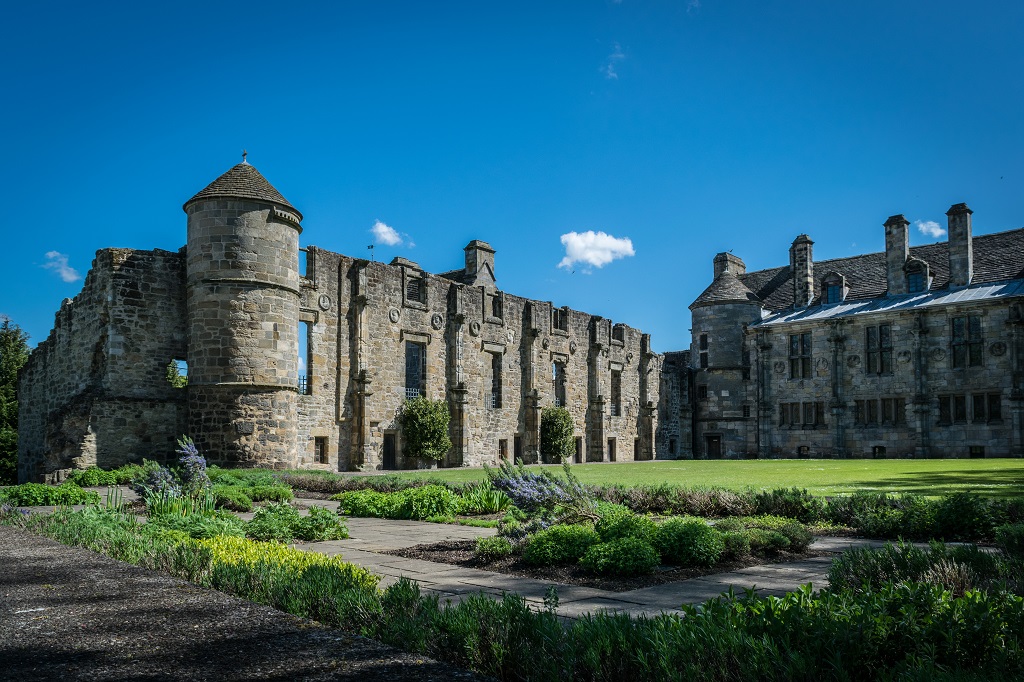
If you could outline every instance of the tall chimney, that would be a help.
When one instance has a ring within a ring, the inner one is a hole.
[[[473,240],[465,248],[465,284],[495,287],[496,278],[494,273],[495,251],[488,243],[480,240]]]
[[[739,276],[746,273],[746,267],[744,261],[740,258],[730,253],[718,253],[713,259],[714,271],[714,278],[716,279],[724,272],[729,272],[735,276]]]
[[[909,222],[902,213],[889,217],[884,224],[885,232],[885,243],[886,269],[888,294],[893,295],[907,293],[907,281],[904,268],[909,257]]]
[[[808,307],[814,295],[814,284],[812,250],[813,243],[806,234],[801,234],[793,242],[790,251],[790,265],[793,278],[794,304],[796,308]]]
[[[946,214],[948,218],[949,282],[951,286],[966,286],[970,284],[973,276],[972,215],[973,211],[964,203],[959,203],[951,206]]]

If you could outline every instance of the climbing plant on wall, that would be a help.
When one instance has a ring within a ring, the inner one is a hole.
[[[28,359],[29,350],[27,344],[28,334],[4,316],[0,322],[0,485],[17,483],[17,445],[18,405],[16,392],[18,372]]]
[[[569,411],[562,407],[545,407],[541,414],[541,425],[540,444],[542,457],[545,462],[558,462],[563,459],[569,460],[573,456],[574,448],[573,422]]]
[[[408,456],[439,460],[444,458],[452,446],[448,431],[450,420],[449,408],[445,401],[433,401],[421,396],[406,400],[400,416],[405,453]]]

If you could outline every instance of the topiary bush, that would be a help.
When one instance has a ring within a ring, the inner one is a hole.
[[[528,538],[522,550],[523,559],[526,563],[537,566],[545,566],[578,561],[586,553],[589,548],[601,542],[601,538],[592,527],[580,525],[555,525],[538,532]]]
[[[572,416],[566,408],[550,406],[542,409],[541,415],[540,442],[541,456],[545,462],[558,462],[571,459],[574,453],[574,431]]]
[[[399,416],[405,452],[408,456],[439,460],[444,458],[452,446],[448,431],[451,416],[446,401],[433,401],[421,396],[406,400]]]
[[[634,537],[625,537],[610,542],[597,544],[589,548],[580,561],[580,565],[586,570],[600,574],[627,576],[650,574],[660,563],[658,551],[648,543]]]
[[[667,563],[685,567],[700,566],[712,566],[719,561],[725,549],[725,543],[722,534],[702,520],[696,519],[673,518],[657,527],[653,544]]]

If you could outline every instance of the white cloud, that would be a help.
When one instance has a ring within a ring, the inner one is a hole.
[[[305,373],[306,369],[306,362],[305,358],[300,355],[298,357],[298,371],[301,373]]]
[[[617,80],[619,76],[616,70],[616,64],[625,59],[625,55],[618,43],[614,43],[614,48],[612,52],[607,58],[604,65],[599,70],[604,74],[606,79]]]
[[[69,266],[68,261],[68,256],[57,251],[50,251],[45,254],[47,261],[42,267],[56,272],[64,282],[70,283],[80,280],[81,276],[76,269]]]
[[[940,238],[946,235],[946,230],[940,226],[937,222],[931,221],[923,221],[919,220],[915,222],[915,224],[920,233],[933,238]]]
[[[590,230],[582,233],[572,232],[561,235],[561,242],[566,248],[566,256],[559,262],[558,267],[570,268],[577,262],[586,264],[599,268],[617,259],[636,255],[630,238],[617,238],[602,232],[596,232]]]
[[[702,6],[700,0],[688,0],[686,9],[687,13],[691,13],[697,10]]]
[[[404,242],[398,232],[392,227],[377,219],[371,229],[376,240],[385,245],[392,246],[400,245]]]

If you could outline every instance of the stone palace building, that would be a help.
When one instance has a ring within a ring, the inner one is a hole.
[[[909,248],[908,221],[900,214],[885,221],[885,251],[814,263],[806,234],[793,241],[788,266],[748,273],[741,258],[725,252],[714,257],[714,280],[692,305],[692,348],[660,355],[652,352],[650,335],[601,317],[516,296],[497,288],[495,250],[483,240],[467,244],[463,268],[434,275],[404,257],[385,264],[300,245],[302,215],[254,168],[243,160],[186,202],[187,244],[178,252],[100,249],[79,295],[62,303],[49,337],[33,351],[19,378],[19,480],[59,480],[68,469],[169,456],[179,435],[188,433],[211,461],[224,464],[352,470],[414,468],[424,464],[404,455],[398,416],[406,398],[419,395],[448,402],[453,446],[441,466],[479,465],[505,459],[540,460],[540,410],[547,405],[565,406],[574,418],[575,462],[728,457],[920,457],[1021,456],[1024,443],[1024,229],[972,237],[972,211],[963,203],[949,208],[949,242]],[[187,386],[177,387],[167,380],[168,363],[187,364]]]

